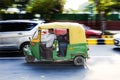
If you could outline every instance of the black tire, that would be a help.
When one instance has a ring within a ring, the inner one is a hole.
[[[25,59],[27,63],[31,63],[35,61],[35,57],[31,56],[32,55],[27,55],[26,54]]]
[[[19,53],[23,55],[24,55],[24,51],[23,53],[24,48],[26,48],[30,46],[30,44],[31,43],[27,42],[25,43],[24,43],[21,45]]]
[[[75,66],[79,66],[84,65],[85,61],[85,59],[81,56],[77,56],[73,59],[75,60],[73,61]]]

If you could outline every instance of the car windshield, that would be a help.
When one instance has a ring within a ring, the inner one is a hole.
[[[11,23],[0,23],[0,32],[14,31],[28,31],[34,28],[37,24],[38,23],[32,23],[18,22],[15,22]]]

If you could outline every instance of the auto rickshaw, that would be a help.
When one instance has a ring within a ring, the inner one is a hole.
[[[88,57],[88,48],[86,40],[85,31],[81,24],[69,22],[53,22],[49,23],[45,23],[40,25],[38,30],[37,33],[38,34],[33,35],[32,39],[30,39],[30,46],[29,46],[25,48],[24,49],[24,53],[26,62],[34,62],[35,60],[35,59],[39,61],[50,61],[55,62],[60,61],[58,62],[63,61],[73,61],[73,64],[78,66],[80,65],[84,65],[86,60]],[[45,35],[47,35],[47,32],[43,32],[43,31],[47,31],[48,29],[52,28],[53,28],[56,35],[59,36],[59,35],[68,34],[68,41],[70,42],[68,42],[65,54],[65,56],[61,56],[57,55],[59,54],[59,43],[58,39],[55,39],[52,48],[53,46],[52,53],[52,60],[50,60],[43,58],[41,52],[40,45],[42,42],[42,40],[45,40]],[[38,35],[35,37],[33,36]]]

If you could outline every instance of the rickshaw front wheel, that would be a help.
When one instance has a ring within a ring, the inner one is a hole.
[[[79,66],[84,65],[85,61],[85,59],[81,56],[76,56],[73,61],[75,66]]]
[[[34,62],[35,61],[35,57],[34,57],[30,55],[26,55],[25,58],[26,62],[29,63]]]

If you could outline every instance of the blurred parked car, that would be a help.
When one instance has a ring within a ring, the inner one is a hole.
[[[120,33],[118,34],[116,34],[112,37],[114,37],[114,45],[120,47]]]
[[[28,46],[29,44],[29,37],[31,37],[35,34],[38,29],[37,29],[39,25],[43,23],[42,19],[41,21],[27,20],[3,20],[5,21],[0,21],[0,51],[9,51],[7,52],[12,51],[17,51],[22,52],[24,47]]]
[[[84,29],[85,29],[86,37],[89,38],[101,38],[102,32],[98,30],[91,29],[90,27],[83,25]]]

